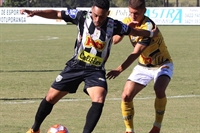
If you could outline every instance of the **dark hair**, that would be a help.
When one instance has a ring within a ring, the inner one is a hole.
[[[110,1],[108,0],[94,0],[93,5],[94,6],[96,6],[102,9],[109,10],[110,5]]]
[[[129,0],[128,6],[135,9],[140,8],[146,8],[145,1],[146,0]]]

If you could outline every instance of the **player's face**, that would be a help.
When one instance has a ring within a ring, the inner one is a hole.
[[[135,21],[136,21],[140,23],[144,18],[144,15],[146,11],[146,8],[140,9],[136,9],[129,7],[127,8],[129,8],[129,12],[130,16],[134,22]]]
[[[93,22],[96,27],[99,27],[103,25],[109,14],[109,11],[108,11],[104,9],[98,8],[100,7],[93,6],[92,9],[92,16]]]

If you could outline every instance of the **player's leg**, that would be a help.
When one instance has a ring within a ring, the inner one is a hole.
[[[168,85],[172,76],[173,70],[173,65],[171,64],[170,63],[167,67],[163,66],[157,71],[157,76],[155,81],[154,88],[156,96],[154,105],[155,111],[155,119],[154,126],[150,132],[151,133],[158,133],[160,132],[161,124],[163,120],[164,115],[167,102],[166,94],[165,92]]]
[[[49,115],[55,103],[56,103],[64,96],[69,92],[71,93],[75,93],[77,89],[79,84],[81,83],[82,79],[77,78],[84,73],[80,70],[81,71],[77,71],[77,69],[71,69],[71,68],[66,66],[64,70],[59,74],[49,90],[46,96],[42,101],[39,106],[36,114],[34,123],[32,127],[27,133],[39,133],[39,129],[42,123],[47,116],[48,115]]]
[[[32,128],[34,132],[38,131],[42,123],[46,117],[48,115],[49,115],[52,109],[54,104],[58,102],[61,98],[67,94],[69,92],[64,91],[60,91],[53,88],[50,88],[46,96],[41,102],[38,108],[37,112],[35,116],[35,120],[33,125]]]
[[[126,128],[126,132],[129,133],[134,133],[134,126],[133,122],[134,112],[134,108],[133,99],[136,95],[138,93],[142,90],[145,86],[134,82],[129,80],[125,83],[124,89],[122,95],[121,109],[123,118],[124,119],[124,123]]]
[[[95,127],[102,113],[103,108],[105,99],[106,97],[107,92],[103,87],[99,87],[97,86],[95,87],[91,87],[87,89],[87,91],[90,97],[91,97],[92,103],[92,104],[86,116],[86,122],[84,128],[83,133],[91,133]]]
[[[90,75],[85,81],[85,87],[84,91],[90,96],[92,103],[91,107],[90,108],[87,113],[86,118],[85,127],[84,125],[83,133],[91,133],[94,129],[99,120],[102,113],[105,100],[107,93],[107,84],[105,76],[105,73],[100,71],[96,71],[92,72],[89,72],[89,76]]]
[[[154,88],[156,95],[154,106],[155,110],[155,119],[154,126],[150,132],[151,133],[159,133],[160,131],[161,125],[164,115],[167,102],[167,100],[166,96],[165,91],[170,80],[170,78],[168,76],[164,75],[159,77],[158,78],[155,83]]]
[[[136,95],[152,80],[152,77],[148,70],[143,67],[139,65],[135,66],[133,71],[128,78],[128,80],[126,81],[122,95],[122,99],[121,106],[122,116],[123,116],[126,129],[126,132],[129,133],[133,133],[134,131],[133,116],[134,118],[134,105],[133,100]]]

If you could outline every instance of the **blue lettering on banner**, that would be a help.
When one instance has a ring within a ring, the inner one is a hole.
[[[164,9],[158,8],[160,9],[147,9],[146,14],[144,14],[154,20],[156,19],[157,21],[167,23],[172,23],[170,24],[176,23],[181,24],[182,22],[182,9]]]

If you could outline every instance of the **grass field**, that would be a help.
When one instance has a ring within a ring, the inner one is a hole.
[[[197,4],[197,0],[178,0],[178,6],[181,7],[192,7],[190,6],[195,7]],[[169,2],[169,4],[173,4],[175,7],[176,5],[177,0],[168,0]]]
[[[66,61],[72,57],[75,38],[77,33],[76,27],[71,25],[67,26],[63,25],[7,25],[1,24],[0,27],[0,133],[24,133],[33,123],[35,113],[39,104],[57,75],[64,67]],[[174,75],[170,84],[167,90],[168,102],[165,116],[161,133],[200,133],[200,54],[200,26],[158,26],[161,30],[175,65]],[[46,119],[42,125],[41,129],[41,133],[46,133],[49,126],[58,123],[65,125],[69,129],[70,133],[81,133],[84,123],[86,113],[91,103],[88,96],[82,93],[82,84],[75,95],[68,95],[55,105],[53,111]],[[120,99],[123,85],[136,62],[115,80],[108,81],[109,91],[102,116],[93,133],[122,133],[125,128],[122,120],[120,108]],[[152,87],[153,81],[135,98],[135,129],[137,133],[147,133],[152,126],[154,119],[154,92]],[[107,71],[115,68],[121,63],[132,50],[128,38],[125,38],[121,43],[112,47],[111,54],[106,66]]]

